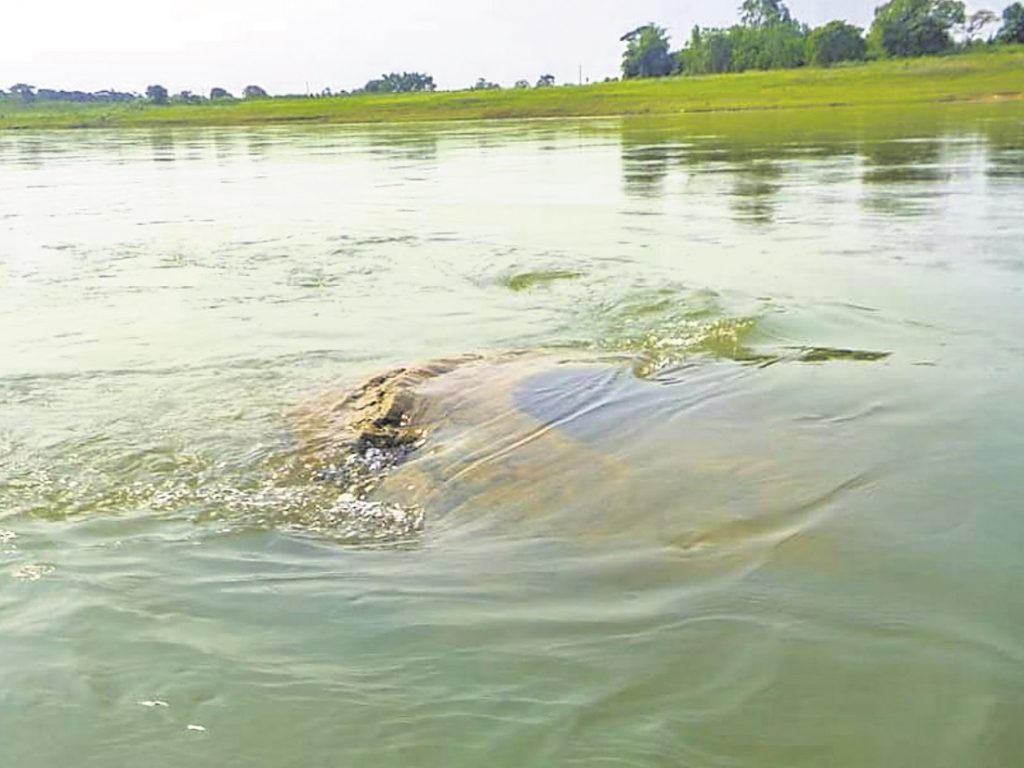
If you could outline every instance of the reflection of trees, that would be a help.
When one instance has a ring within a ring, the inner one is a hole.
[[[251,130],[245,133],[246,152],[251,160],[264,160],[268,155],[271,148],[275,142],[272,136],[269,132],[262,130]]]
[[[989,150],[986,168],[986,174],[992,179],[1009,179],[1024,180],[1024,146],[1008,147],[992,146]]]
[[[722,194],[727,194],[736,219],[745,222],[766,223],[774,219],[777,197],[784,185],[782,180],[786,171],[784,161],[809,155],[829,154],[823,151],[809,152],[809,147],[796,147],[788,143],[768,144],[754,134],[744,133],[736,135],[695,136],[681,128],[677,131],[630,129],[623,130],[621,150],[623,190],[631,197],[655,198],[665,194],[665,182],[674,170],[707,175],[721,180]]]
[[[50,150],[48,142],[39,137],[25,136],[19,136],[11,140],[0,141],[0,151],[4,151],[0,156],[8,155],[6,150],[11,150],[16,162],[30,167],[37,168],[43,167],[46,155]]]
[[[729,182],[729,200],[735,219],[747,223],[770,223],[775,217],[778,195],[784,187],[785,161],[804,155],[801,149],[787,143],[774,145],[757,143],[749,140],[733,140],[725,136],[708,138],[695,143],[684,159],[687,166],[694,170],[718,174]]]
[[[908,141],[882,141],[865,143],[860,149],[865,162],[864,182],[881,184],[909,182],[933,182],[947,180],[950,172],[941,165],[942,142],[934,139],[921,139]]]
[[[149,139],[152,155],[153,162],[173,162],[176,158],[176,145],[175,138],[172,132],[160,129],[156,129],[149,132]]]
[[[931,138],[907,141],[897,140],[867,142],[860,147],[864,165],[862,180],[867,190],[863,205],[875,212],[899,216],[920,215],[932,210],[940,194],[937,186],[950,178],[950,170],[942,161],[943,141]]]
[[[432,161],[436,158],[438,146],[438,134],[436,130],[419,128],[421,129],[392,130],[371,130],[364,137],[371,153],[389,159],[417,161]]]
[[[1010,179],[1019,180],[1024,179],[1024,123],[1016,121],[1010,122],[994,122],[990,124],[987,138],[987,151],[986,174],[991,179]]]
[[[776,207],[776,199],[783,186],[781,180],[784,174],[783,167],[778,163],[761,159],[757,159],[744,163],[735,165],[733,176],[735,180],[732,193],[733,207],[737,218],[756,223],[770,223],[774,218]]]
[[[628,196],[643,198],[655,198],[663,196],[665,182],[673,165],[678,163],[683,150],[676,144],[663,143],[659,144],[641,144],[631,145],[624,142],[622,146],[622,174],[624,191]]]
[[[207,135],[208,141],[213,150],[214,155],[217,160],[223,162],[233,157],[238,151],[238,133],[232,130],[215,128],[211,130]]]

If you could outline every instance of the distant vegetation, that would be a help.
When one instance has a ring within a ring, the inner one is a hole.
[[[109,103],[128,102],[140,98],[138,94],[111,90],[103,90],[95,92],[69,91],[40,88],[24,83],[18,83],[9,87],[7,94],[0,90],[0,97],[16,100],[27,104],[39,101],[69,102],[76,103]]]
[[[808,65],[823,67],[865,59],[904,58],[941,54],[977,47],[987,29],[994,29],[1001,17],[986,9],[968,15],[961,0],[892,0],[876,8],[874,20],[868,32],[839,19],[813,29],[797,20],[782,0],[743,0],[738,24],[725,28],[694,27],[684,48],[672,53],[666,29],[652,23],[629,32],[621,39],[627,44],[621,67],[623,78],[659,77],[673,74],[694,75],[715,74],[753,70],[790,69]],[[988,43],[1024,43],[1024,6],[1019,1],[1004,9],[1001,28],[988,38]]]
[[[402,73],[393,73],[381,76],[381,78],[369,81],[365,86],[363,90],[368,93],[398,93],[431,92],[437,89],[432,76],[417,72],[404,72]]]
[[[875,61],[855,66],[817,67],[697,77],[630,79],[569,88],[551,87],[451,91],[432,93],[370,93],[331,97],[207,99],[200,107],[171,95],[167,104],[153,104],[143,99],[122,103],[24,102],[17,97],[0,100],[0,130],[91,127],[258,125],[277,123],[395,123],[411,121],[473,120],[520,118],[648,115],[818,107],[887,107],[891,116],[916,104],[947,104],[955,102],[1004,102],[999,108],[1024,110],[1024,46],[978,46],[963,55]],[[833,114],[828,120],[854,119]]]
[[[1004,10],[1002,17],[1003,25],[997,37],[998,41],[1004,43],[1015,43],[1019,44],[1024,43],[1024,5],[1018,1]]]

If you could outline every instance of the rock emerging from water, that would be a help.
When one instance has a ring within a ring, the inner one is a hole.
[[[573,531],[573,537],[595,540],[614,536],[644,536],[685,549],[711,544],[732,547],[733,536],[771,539],[801,528],[830,497],[790,469],[809,465],[821,437],[799,432],[780,437],[777,420],[767,414],[758,388],[738,392],[724,404],[720,393],[731,384],[735,369],[720,365],[682,368],[653,382],[634,376],[629,360],[553,351],[547,354],[473,355],[394,369],[308,409],[299,425],[303,474],[296,481],[312,478],[338,489],[319,523],[363,541],[401,540],[423,529],[427,513],[432,519],[485,520],[497,525],[530,525],[532,530]],[[878,360],[882,354],[814,349],[808,360]]]
[[[427,441],[431,422],[436,420],[432,398],[421,390],[425,384],[482,358],[475,356],[440,360],[417,366],[396,368],[373,377],[337,398],[318,403],[301,414],[296,427],[302,443],[303,465],[316,481],[336,486],[341,491],[336,503],[326,514],[324,522],[339,530],[356,533],[361,540],[405,537],[421,531],[424,521],[423,508],[416,504],[374,498],[374,493],[385,479]]]
[[[427,402],[418,389],[422,384],[480,358],[476,357],[463,357],[432,362],[421,366],[397,368],[374,377],[328,406],[326,417],[327,440],[344,444],[373,460],[387,464],[387,454],[401,454],[409,452],[422,443],[425,436],[425,428],[420,418],[426,410]]]

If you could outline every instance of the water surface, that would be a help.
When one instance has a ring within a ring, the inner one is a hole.
[[[649,766],[1013,766],[1024,760],[1024,608],[1019,600],[1024,369],[1024,111],[1015,104],[879,112],[838,111],[648,119],[359,128],[283,128],[0,135],[0,763],[21,766]],[[302,413],[369,375],[400,363],[513,350],[534,362],[460,374],[433,385],[447,416],[429,449],[388,480],[390,492],[410,491],[425,514],[416,530],[354,525],[336,510],[341,489],[304,468]]]

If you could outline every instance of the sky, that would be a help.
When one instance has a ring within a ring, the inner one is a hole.
[[[17,0],[4,8],[4,39],[0,46],[0,89],[17,82],[62,89],[143,91],[148,84],[159,83],[176,92],[183,90],[205,93],[216,85],[237,93],[247,84],[257,84],[277,94],[355,88],[384,72],[408,70],[431,73],[440,88],[463,88],[483,77],[508,86],[520,78],[535,82],[541,74],[552,73],[559,82],[577,81],[581,67],[585,81],[618,75],[622,33],[651,20],[670,29],[674,47],[681,47],[693,25],[716,26],[735,22],[739,0],[418,0],[287,0]],[[878,0],[791,0],[788,5],[797,18],[814,26],[837,17],[868,26]]]

